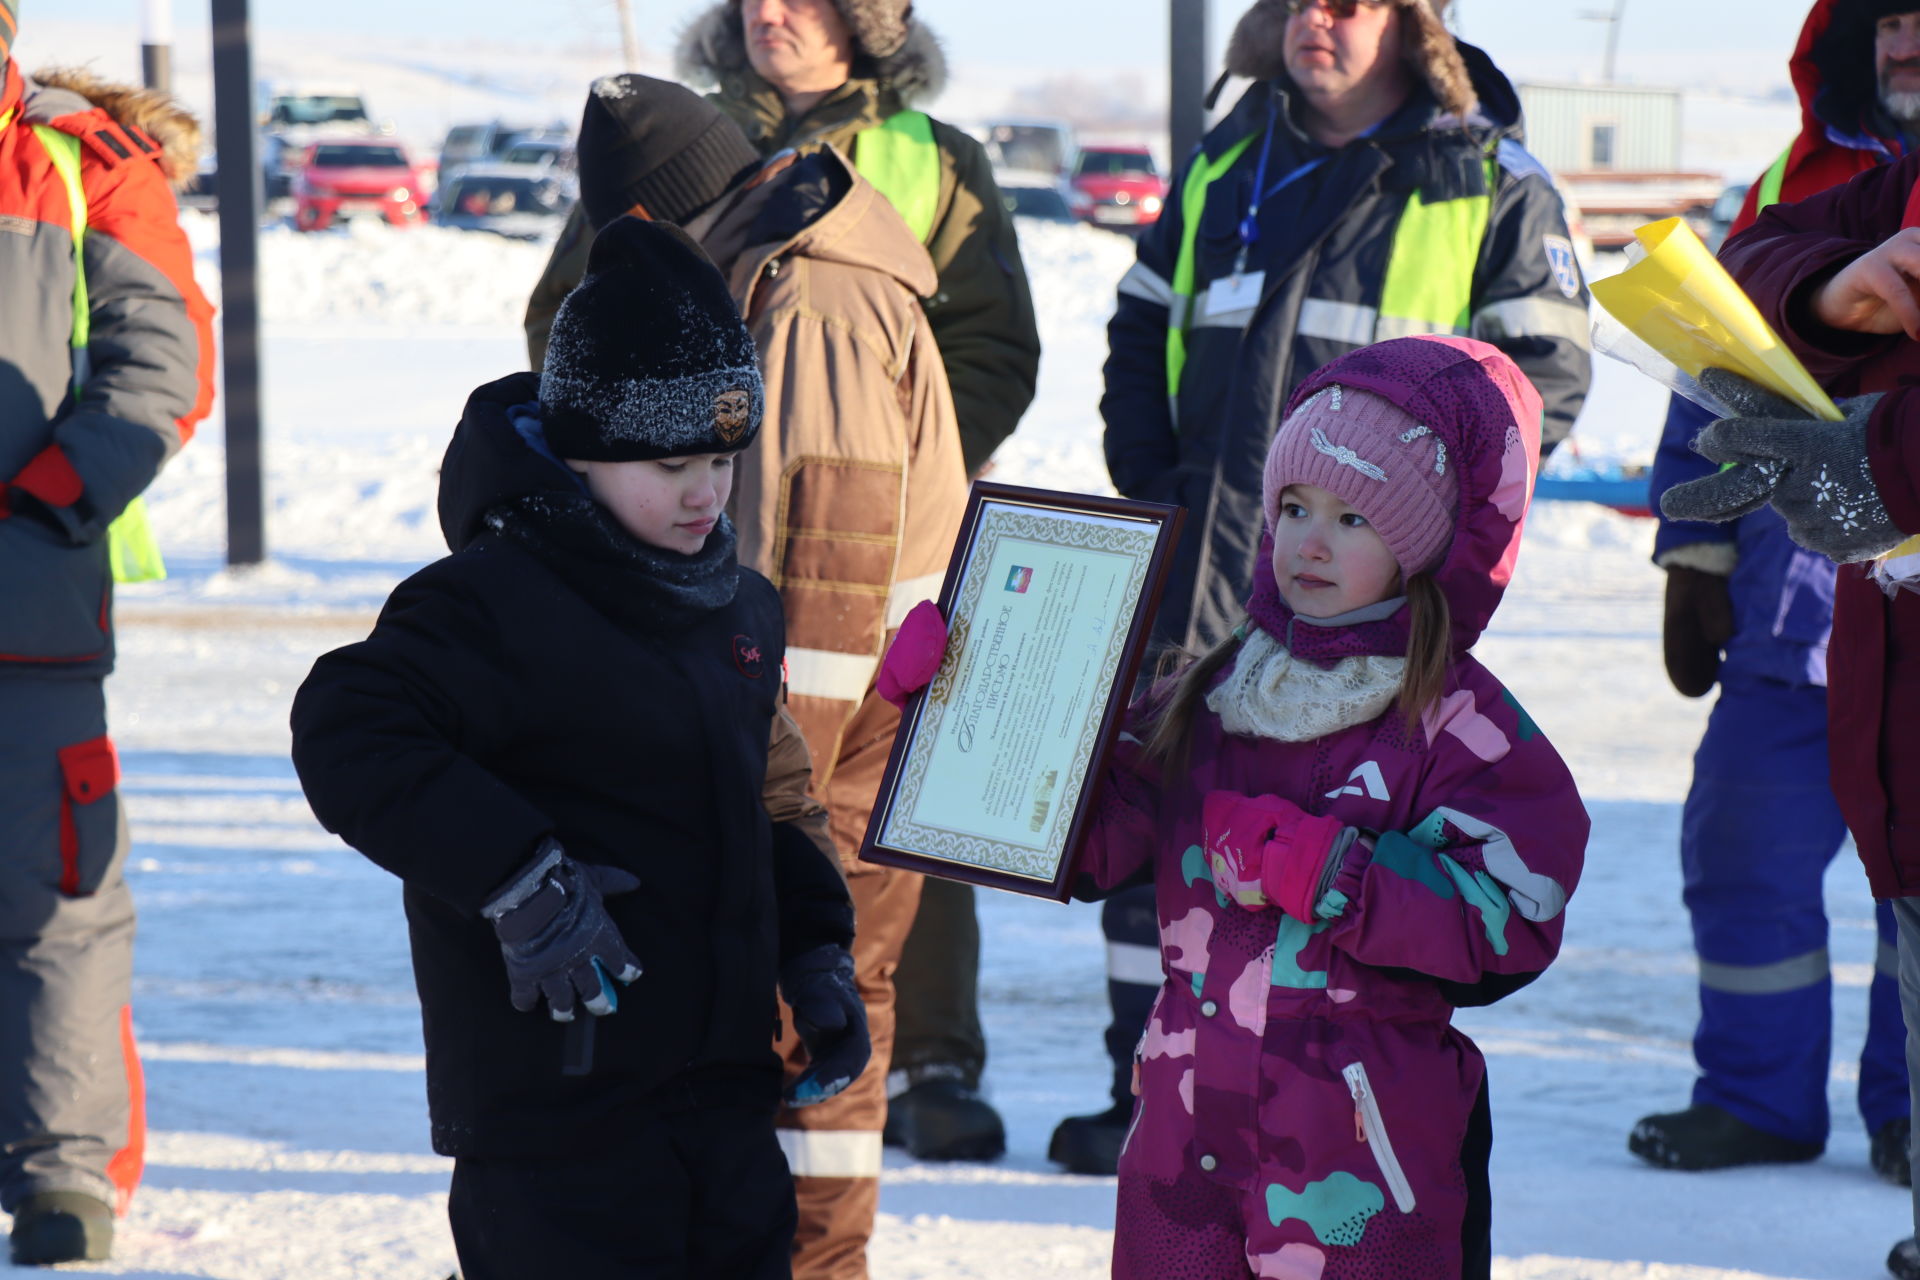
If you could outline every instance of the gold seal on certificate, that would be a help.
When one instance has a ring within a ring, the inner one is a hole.
[[[951,630],[945,657],[931,684],[911,701],[901,723],[861,852],[865,860],[1060,900],[1071,890],[1072,863],[1100,771],[1126,707],[1184,511],[1167,505],[982,483],[974,485],[939,602]]]

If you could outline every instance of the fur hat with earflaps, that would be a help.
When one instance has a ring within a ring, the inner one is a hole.
[[[1409,67],[1427,84],[1444,112],[1464,120],[1476,109],[1477,99],[1466,64],[1443,20],[1448,0],[1392,0],[1396,8],[1404,11],[1403,46]],[[1257,0],[1236,25],[1226,52],[1227,73],[1259,81],[1285,76],[1284,35],[1288,16],[1288,0]]]
[[[553,452],[566,460],[629,461],[738,451],[751,444],[761,424],[765,400],[755,345],[718,270],[692,239],[677,227],[626,216],[609,223],[593,241],[584,279],[559,306],[538,393],[545,433]]]

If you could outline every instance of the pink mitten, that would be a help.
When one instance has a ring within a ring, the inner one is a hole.
[[[1202,817],[1209,862],[1217,888],[1245,908],[1258,910],[1273,904],[1295,918],[1310,923],[1322,878],[1335,845],[1345,828],[1335,819],[1310,815],[1292,802],[1273,795],[1250,797],[1231,791],[1215,791],[1204,797]]]
[[[949,635],[948,627],[937,606],[931,601],[922,601],[908,613],[882,661],[876,679],[876,691],[889,702],[902,709],[911,695],[929,684],[938,670],[943,659]]]

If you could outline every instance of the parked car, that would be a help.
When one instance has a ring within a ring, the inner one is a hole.
[[[1016,217],[1071,224],[1078,221],[1071,199],[1071,191],[1058,176],[1048,171],[995,170],[994,176],[1006,211]]]
[[[1081,216],[1095,224],[1121,230],[1135,230],[1157,221],[1167,196],[1167,184],[1158,172],[1149,149],[1143,145],[1102,145],[1082,147],[1076,159],[1069,183],[1081,197]]]
[[[519,144],[545,142],[568,146],[571,135],[566,126],[558,123],[542,125],[496,121],[457,125],[450,129],[441,147],[439,155],[439,171],[443,182],[451,178],[455,170],[465,165],[503,160],[507,152]]]
[[[312,145],[322,138],[379,136],[393,132],[390,124],[377,124],[370,115],[359,89],[350,83],[291,81],[263,83],[258,100],[264,194],[269,202],[290,195],[293,177]]]
[[[424,172],[398,140],[388,138],[339,138],[316,142],[308,151],[293,180],[296,227],[307,232],[324,229],[341,216],[377,215],[395,227],[424,221],[428,191]]]
[[[510,165],[525,165],[562,170],[573,170],[575,161],[573,147],[565,140],[537,139],[524,139],[511,144],[498,159],[500,163]]]
[[[1064,174],[1075,149],[1070,127],[1059,121],[1021,119],[1003,119],[986,122],[982,138],[991,162],[996,168]]]
[[[435,222],[449,227],[490,232],[517,239],[536,239],[558,230],[560,222],[577,197],[571,178],[547,165],[476,163],[465,166],[439,189]]]

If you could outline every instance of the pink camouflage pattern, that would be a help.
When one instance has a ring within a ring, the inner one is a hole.
[[[1416,724],[1395,711],[1316,740],[1296,743],[1231,736],[1204,706],[1196,717],[1188,776],[1162,780],[1127,735],[1115,755],[1080,869],[1106,888],[1153,868],[1166,978],[1136,1057],[1139,1102],[1122,1156],[1113,1275],[1171,1280],[1446,1280],[1460,1275],[1468,1174],[1460,1152],[1485,1071],[1483,1056],[1450,1022],[1455,1001],[1482,1003],[1545,969],[1560,948],[1564,906],[1579,878],[1590,821],[1566,766],[1511,694],[1469,654],[1511,577],[1536,464],[1541,400],[1503,353],[1467,338],[1413,338],[1375,344],[1333,362],[1297,389],[1294,405],[1332,381],[1385,395],[1443,437],[1460,475],[1463,514],[1436,578],[1454,613],[1452,690]],[[1233,902],[1213,881],[1202,798],[1217,791],[1279,796],[1369,834],[1348,853],[1314,924]],[[1350,628],[1294,626],[1264,564],[1249,609],[1300,657],[1327,666],[1352,653],[1404,654],[1407,614]]]

